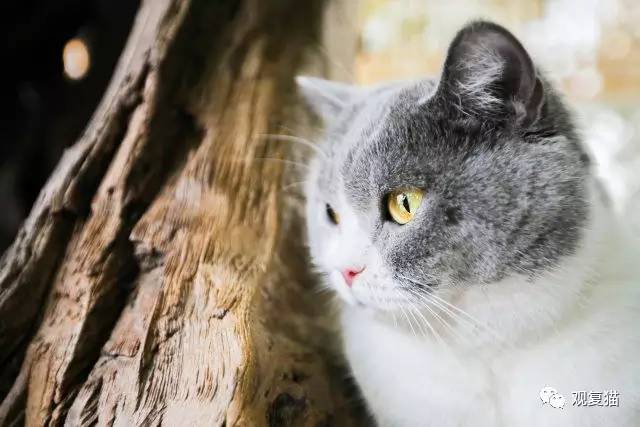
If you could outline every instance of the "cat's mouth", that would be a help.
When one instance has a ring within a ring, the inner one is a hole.
[[[334,269],[328,272],[328,280],[332,283],[332,287],[337,296],[349,305],[383,311],[396,311],[405,308],[409,305],[421,303],[432,295],[439,287],[439,283],[432,277],[418,278],[403,274],[397,271],[390,274],[369,268],[350,281],[346,280],[344,276],[340,270]]]
[[[357,284],[352,288],[345,290],[349,295],[345,299],[350,305],[382,312],[397,312],[407,308],[419,305],[433,297],[437,287],[437,283],[425,283],[417,284],[406,281],[395,280],[394,282],[383,284],[363,283]],[[346,295],[340,295],[344,298]]]

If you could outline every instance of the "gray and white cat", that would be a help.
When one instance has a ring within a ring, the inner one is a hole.
[[[303,96],[326,124],[325,144],[311,163],[306,185],[308,240],[313,262],[341,298],[341,324],[346,356],[371,412],[381,426],[640,426],[640,311],[639,296],[640,258],[611,214],[567,109],[548,82],[543,79],[520,43],[503,27],[478,21],[463,28],[450,45],[441,78],[363,88],[306,77],[297,79]]]

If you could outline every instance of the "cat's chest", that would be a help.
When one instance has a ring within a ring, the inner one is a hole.
[[[469,425],[482,426],[519,425],[567,425],[568,418],[590,415],[572,407],[556,411],[542,405],[539,395],[541,388],[549,386],[564,392],[567,405],[572,405],[572,392],[578,390],[597,390],[616,387],[625,388],[621,373],[637,378],[637,370],[622,362],[617,374],[606,366],[607,352],[586,351],[594,346],[591,338],[568,340],[566,336],[559,335],[545,343],[527,348],[506,349],[492,356],[478,352],[463,353],[444,349],[387,324],[374,321],[359,311],[346,309],[342,315],[342,320],[345,348],[351,367],[367,401],[382,426],[436,425],[440,426]],[[615,347],[615,340],[605,340],[600,343],[606,347]]]
[[[389,325],[372,321],[360,312],[347,309],[342,314],[343,331],[345,348],[352,370],[369,405],[382,425],[423,425],[425,414],[430,414],[429,425],[449,426],[452,418],[438,420],[438,414],[456,413],[458,425],[480,425],[470,415],[479,411],[485,414],[486,425],[498,425],[495,392],[496,379],[490,366],[472,357],[463,360],[451,354],[448,350],[420,342],[423,331],[400,332]],[[468,408],[469,419],[459,408]]]

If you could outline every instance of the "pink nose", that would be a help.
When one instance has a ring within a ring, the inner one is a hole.
[[[364,271],[365,267],[363,267],[358,269],[352,268],[348,268],[343,270],[342,273],[344,279],[348,286],[352,285],[353,281],[356,277],[357,276]]]

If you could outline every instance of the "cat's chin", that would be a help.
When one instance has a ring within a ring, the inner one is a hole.
[[[370,300],[359,298],[353,295],[353,293],[346,291],[342,291],[335,290],[334,294],[336,299],[345,307],[363,309],[371,311],[388,312],[393,311],[393,309],[383,302]]]
[[[400,315],[410,306],[416,303],[409,298],[404,298],[398,297],[391,299],[383,299],[376,297],[373,293],[365,295],[357,295],[353,292],[347,291],[340,292],[336,290],[334,293],[335,298],[346,308],[355,308],[368,311],[372,313],[376,313],[390,316],[390,318]]]

